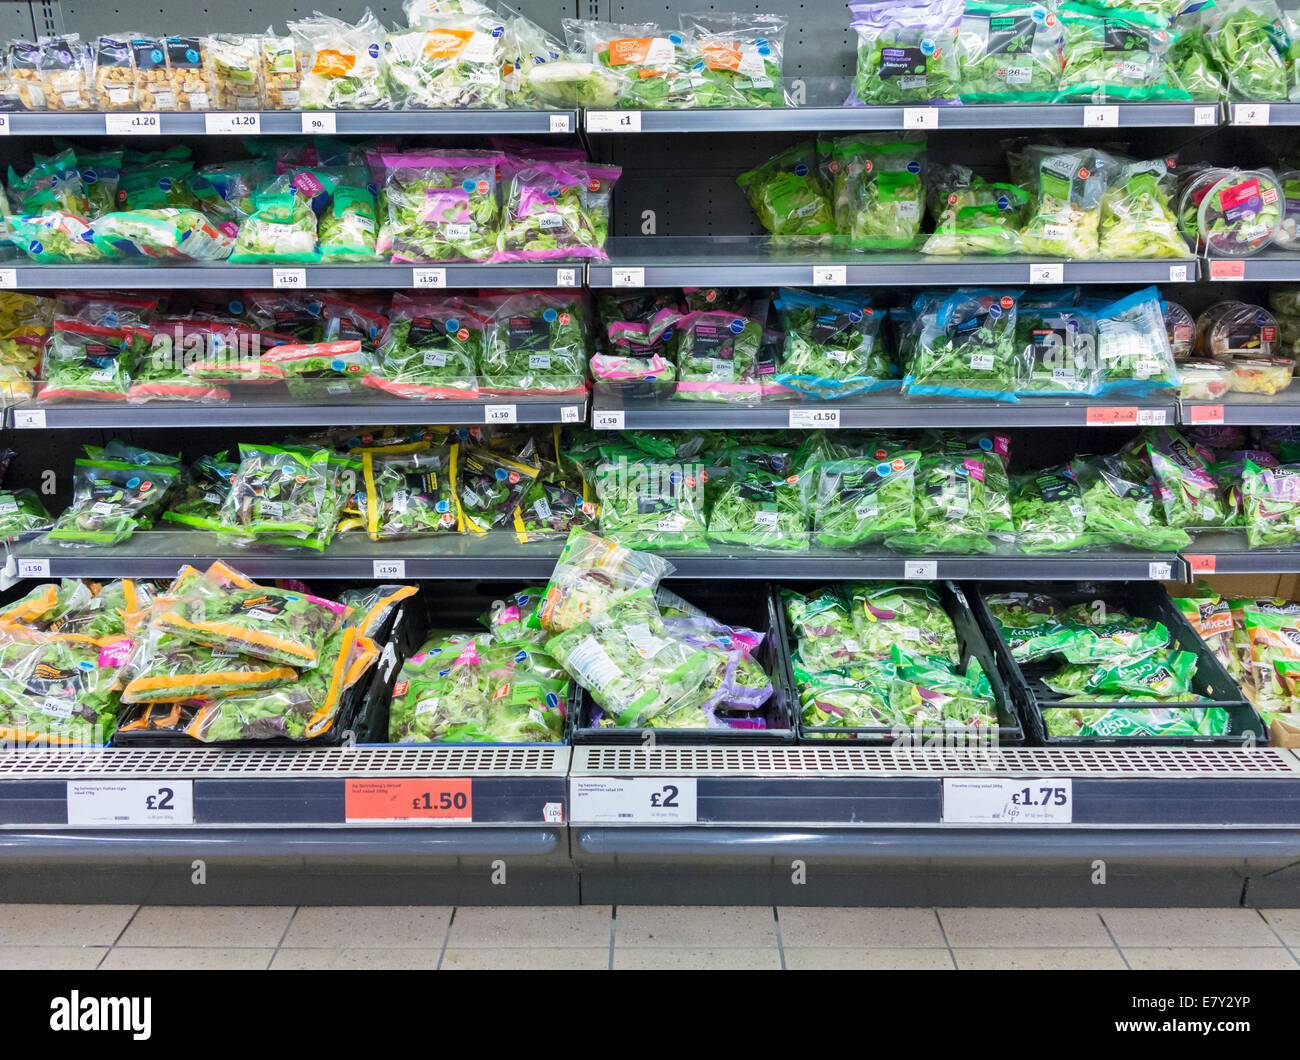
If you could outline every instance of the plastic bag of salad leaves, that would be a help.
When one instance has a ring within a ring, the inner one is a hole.
[[[1031,102],[1049,102],[1055,98],[1059,84],[1063,60],[1063,29],[1055,11],[1044,4],[995,2],[991,0],[973,0],[965,5],[957,41],[960,96],[964,103]]]
[[[915,530],[895,531],[886,536],[885,543],[890,548],[908,552],[982,553],[993,551],[989,538],[989,524],[984,485],[984,461],[974,454],[924,455],[919,462],[914,484]]]
[[[497,191],[498,171],[507,159],[502,153],[481,151],[415,151],[381,153],[391,227],[393,261],[398,262],[488,261],[496,251],[502,225]]]
[[[147,624],[154,595],[149,583],[128,579],[121,579],[103,585],[96,583],[92,586],[95,594],[91,600],[70,610],[60,619],[49,626],[51,632],[84,634],[98,639],[119,638],[133,634]]]
[[[43,360],[44,380],[38,388],[37,397],[45,401],[64,399],[127,401],[132,371],[149,350],[153,337],[151,332],[136,326],[107,326],[61,317],[54,322]]]
[[[122,703],[173,701],[198,697],[214,698],[235,693],[268,688],[296,681],[299,674],[292,667],[225,650],[188,642],[170,633],[160,624],[151,623],[142,639],[136,645],[123,673],[125,684],[122,694]]]
[[[897,670],[890,687],[890,706],[908,727],[939,728],[994,728],[999,724],[991,685],[978,660],[970,659],[965,674],[957,673],[938,660],[913,656],[896,645],[891,649],[891,658]]]
[[[288,21],[287,26],[302,63],[302,75],[299,88],[301,109],[308,110],[382,109],[391,106],[387,86],[381,74],[379,60],[385,31],[378,20],[368,8],[356,25],[318,13],[306,19]]]
[[[851,28],[858,32],[857,63],[853,92],[849,102],[855,105],[895,105],[915,103],[952,103],[958,99],[959,62],[957,40],[964,5],[958,0],[941,0],[935,3],[910,2],[901,4],[879,0],[855,2],[848,4],[852,17]]]
[[[990,535],[1009,540],[1014,537],[1015,528],[1010,511],[1010,482],[1008,474],[1010,437],[1005,434],[977,432],[960,435],[941,433],[935,447],[941,453],[951,456],[962,455],[975,457],[983,464],[984,496]],[[928,452],[933,447],[923,440],[921,448]]]
[[[727,108],[778,107],[784,105],[783,52],[788,19],[781,15],[722,12],[679,14],[679,25],[686,38],[686,59],[696,104],[701,107]]]
[[[1242,481],[1248,542],[1251,548],[1282,547],[1300,541],[1300,464],[1283,464],[1273,467],[1262,467],[1248,460],[1245,465]]]
[[[1071,151],[1051,146],[1034,145],[1026,148],[1020,156],[1011,160],[1017,179],[1031,194],[1032,202],[1027,212],[1029,218],[1019,233],[1025,252],[1053,257],[1092,258],[1099,254],[1101,205],[1114,161],[1109,154],[1089,149]]]
[[[1300,604],[1279,599],[1246,600],[1241,606],[1242,635],[1250,680],[1254,687],[1253,705],[1260,711],[1278,711],[1293,712],[1300,708],[1300,687],[1296,681],[1294,667],[1300,660]]]
[[[1211,254],[1221,256],[1248,256],[1268,246],[1282,221],[1286,202],[1281,184],[1270,170],[1241,171],[1236,169],[1227,172],[1206,190],[1190,186],[1184,194],[1184,209],[1190,191],[1195,205],[1195,226],[1199,239]]]
[[[1168,53],[1168,60],[1173,78],[1196,102],[1214,102],[1227,97],[1227,80],[1219,67],[1208,33],[1208,25],[1217,5],[1205,3],[1198,6],[1188,3],[1185,10],[1175,13],[1171,22],[1172,41]]]
[[[372,372],[373,359],[363,348],[359,338],[332,342],[281,345],[264,352],[261,359],[262,363],[280,369],[290,394],[301,401],[325,400],[342,395],[356,395],[362,393],[363,379]]]
[[[376,257],[377,209],[376,193],[364,177],[364,171],[352,170],[348,180],[334,187],[328,204],[320,215],[318,225],[318,240],[322,262],[335,263],[371,261]]]
[[[486,14],[450,13],[416,28],[392,30],[385,35],[381,63],[395,110],[408,110],[451,108],[500,108],[506,105],[503,71],[507,58],[502,20],[489,10]]]
[[[1100,255],[1106,259],[1186,257],[1191,253],[1178,230],[1178,223],[1172,201],[1174,191],[1171,158],[1142,161],[1122,161],[1110,174],[1108,186],[1101,203],[1100,236]]]
[[[563,19],[562,24],[570,50],[574,56],[614,72],[620,78],[619,103],[623,108],[646,109],[682,108],[698,105],[689,68],[689,51],[685,35],[675,30],[665,30],[653,23],[633,24],[616,24],[576,19]]]
[[[73,497],[69,506],[55,521],[48,535],[50,539],[64,545],[112,545],[124,540],[136,529],[150,526],[154,516],[166,501],[166,496],[180,474],[178,467],[140,465],[117,460],[79,458],[74,462]]]
[[[1124,708],[1077,708],[1056,707],[1042,711],[1048,735],[1055,738],[1068,737],[1101,738],[1163,736],[1226,735],[1230,730],[1230,721],[1227,710],[1220,708],[1177,708],[1132,706]],[[1097,701],[1091,695],[1088,701]]]
[[[787,588],[779,590],[787,618],[798,639],[796,655],[809,672],[838,671],[848,673],[850,667],[873,653],[863,651],[863,643],[855,636],[851,602],[839,585],[821,587],[804,594]],[[891,627],[880,625],[879,630],[886,635]],[[887,654],[887,647],[876,655]]]
[[[1089,310],[1068,305],[1027,308],[1022,304],[1018,312],[1017,340],[1023,347],[1028,365],[1028,377],[1023,386],[1025,393],[1090,393],[1099,385],[1095,358],[1097,325],[1095,315]]]
[[[884,541],[888,534],[917,530],[913,493],[921,453],[908,450],[891,450],[883,458],[864,457],[824,462],[813,466],[813,541],[824,548],[847,548]]]
[[[709,540],[761,549],[791,550],[808,548],[808,477],[794,473],[794,452],[770,447],[742,447],[726,453],[728,472],[721,495],[713,502],[709,516],[707,534]]]
[[[600,506],[601,533],[610,540],[639,548],[675,548],[706,549],[705,482],[707,472],[704,464],[698,460],[656,459],[624,452],[606,456],[595,469],[595,487]]]
[[[285,173],[257,193],[254,198],[255,210],[241,224],[230,259],[232,263],[269,261],[290,262],[315,262],[320,260],[317,217],[311,206],[311,196],[296,188]]]
[[[463,531],[482,536],[490,531],[513,529],[516,510],[524,493],[539,478],[540,467],[509,458],[483,447],[457,446],[453,495],[459,528]]]
[[[781,316],[784,335],[784,354],[775,377],[778,384],[813,398],[840,398],[890,385],[893,371],[881,334],[885,314],[872,309],[869,297],[824,295],[783,288],[773,304]]]
[[[1164,520],[1167,526],[1189,528],[1222,526],[1229,516],[1217,485],[1209,471],[1213,456],[1211,451],[1192,442],[1176,430],[1166,427],[1153,430],[1147,437],[1147,448],[1153,472],[1157,482],[1156,491],[1164,513]]]
[[[36,215],[12,216],[9,220],[13,233],[13,243],[33,261],[42,264],[74,264],[103,260],[103,252],[93,244],[93,231],[81,216],[60,211],[51,211]]]
[[[532,66],[524,71],[524,84],[542,105],[557,108],[579,107],[596,110],[610,110],[618,107],[627,82],[611,68],[597,63],[563,58],[556,61]]]
[[[584,314],[579,297],[561,293],[527,292],[487,297],[481,305],[491,314],[491,323],[479,364],[481,389],[501,394],[552,393],[578,393],[586,391],[587,347]]]
[[[1271,0],[1218,0],[1203,12],[1207,23],[1206,34],[1214,62],[1227,75],[1228,99],[1252,101],[1275,101],[1288,99],[1288,63],[1291,41],[1283,25],[1278,5]]]
[[[329,490],[329,450],[240,443],[240,464],[219,513],[219,532],[233,544],[246,545],[269,535],[296,540],[299,544],[310,545],[312,536],[321,524]]]
[[[12,210],[21,214],[65,213],[85,218],[89,217],[89,208],[76,153],[72,148],[67,148],[54,155],[35,155],[33,168],[21,176],[10,166],[8,170],[7,193]]]
[[[1174,598],[1173,602],[1184,618],[1209,650],[1235,680],[1240,668],[1240,663],[1232,642],[1233,622],[1230,604],[1224,598],[1200,586],[1193,596]]]
[[[503,203],[501,227],[492,261],[526,261],[601,257],[601,240],[585,207],[585,193],[589,180],[585,166],[560,162],[509,159],[502,167]]]
[[[848,235],[850,246],[870,250],[911,249],[919,233],[924,212],[924,173],[926,146],[924,134],[905,134],[895,139],[866,138],[858,159],[861,165],[850,168],[848,180],[849,211],[847,229],[837,225],[837,231]]]
[[[225,451],[212,456],[202,456],[189,465],[188,473],[178,486],[175,495],[168,508],[162,515],[163,521],[214,532],[220,525],[220,512],[239,468],[238,463],[227,460]]]
[[[830,234],[835,231],[835,218],[827,188],[819,177],[815,144],[812,140],[793,145],[753,169],[740,174],[736,180],[764,228],[774,236],[801,236]]]
[[[944,660],[955,665],[960,659],[960,651],[956,632],[936,590],[930,586],[869,583],[847,583],[841,589],[850,606],[853,635],[863,654],[875,658],[888,658],[895,644],[914,655]]]
[[[1165,526],[1154,483],[1134,479],[1116,455],[1097,457],[1078,457],[1069,465],[1081,489],[1085,516],[1084,525],[1086,530],[1102,539],[1140,549],[1159,551],[1177,550],[1190,545],[1190,537],[1182,528]]]
[[[376,365],[363,380],[363,384],[400,397],[430,400],[440,398],[472,398],[478,395],[478,370],[491,340],[492,325],[488,315],[463,298],[406,294],[399,292],[393,295],[389,331],[379,350]]]
[[[106,744],[114,732],[119,704],[118,675],[129,649],[129,640],[110,643],[80,634],[46,634],[9,626],[0,635],[0,739],[59,744]]]
[[[1179,382],[1162,310],[1158,288],[1149,287],[1126,296],[1096,311],[1096,359],[1099,376],[1095,393],[1120,391],[1147,394],[1159,389],[1177,387]]]
[[[0,490],[0,540],[13,541],[48,528],[51,523],[51,516],[38,495],[30,489]]]
[[[943,299],[932,312],[923,309],[925,296],[918,296],[918,313],[923,325],[916,350],[906,370],[903,387],[911,395],[948,395],[1014,401],[1027,373],[1023,351],[1017,347],[1017,300],[1023,292],[1003,289],[962,288]]]
[[[436,533],[457,532],[457,517],[454,490],[458,446],[436,447],[421,442],[400,445],[368,447],[360,451],[364,492],[356,498],[366,530],[372,540],[383,540]]]
[[[1168,56],[1172,37],[1167,17],[1134,6],[1100,8],[1073,2],[1060,5],[1056,11],[1064,26],[1064,63],[1058,100],[1084,100],[1096,103],[1138,100],[1187,100],[1191,95],[1176,81]]]
[[[521,543],[567,536],[574,529],[593,531],[598,528],[600,509],[584,479],[580,491],[563,483],[539,478],[525,491],[515,512],[514,523],[517,538]]]
[[[927,177],[927,196],[936,228],[922,246],[922,253],[944,256],[991,253],[996,254],[1018,253],[1021,249],[1019,230],[1023,226],[1029,199],[1028,193],[1012,183],[987,183],[964,166],[930,167],[934,177]]]
[[[758,379],[758,357],[763,331],[761,320],[721,311],[700,311],[686,314],[676,322],[678,364],[676,394],[678,398],[712,401],[757,401],[761,396],[761,385]]]
[[[538,625],[552,634],[567,630],[626,595],[642,588],[655,589],[662,578],[671,574],[675,568],[671,562],[650,553],[637,551],[587,531],[575,530],[570,533],[547,585],[544,599],[535,616]]]
[[[78,170],[88,205],[87,218],[92,220],[117,209],[116,193],[121,174],[122,148],[97,151],[82,151],[77,154]]]
[[[1018,476],[1013,485],[1011,508],[1016,527],[1016,545],[1025,552],[1054,552],[1089,548],[1098,543],[1098,538],[1086,530],[1086,511],[1080,486],[1072,470],[1065,464]]]

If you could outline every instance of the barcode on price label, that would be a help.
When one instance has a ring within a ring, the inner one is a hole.
[[[412,273],[412,286],[417,289],[441,289],[447,286],[447,270],[443,268],[413,268]]]
[[[105,115],[105,131],[108,136],[148,135],[160,135],[160,121],[158,113],[139,113],[135,114],[124,113]]]
[[[485,424],[512,424],[517,422],[517,407],[513,404],[506,405],[485,405]]]
[[[623,430],[625,425],[625,412],[620,410],[612,411],[595,411],[592,418],[593,428],[599,430]]]
[[[812,282],[814,286],[843,286],[847,284],[847,266],[839,265],[813,267]]]
[[[0,289],[12,289],[17,287],[17,270],[13,268],[0,269]]]
[[[1149,579],[1159,581],[1168,581],[1172,580],[1172,567],[1171,563],[1165,562],[1151,562],[1149,565]]]
[[[205,123],[205,134],[210,135],[226,135],[230,134],[249,135],[260,135],[260,113],[206,113],[204,117]]]
[[[307,112],[302,114],[301,125],[302,134],[317,135],[334,135],[336,131],[336,115],[332,112]]]
[[[925,107],[915,108],[905,107],[903,111],[902,122],[902,129],[930,129],[938,127],[939,119],[939,112],[937,107]]]
[[[403,580],[406,576],[404,560],[387,560],[383,561],[375,560],[373,564],[373,571],[372,576],[377,579],[390,579]]]
[[[1266,103],[1234,103],[1232,107],[1232,123],[1239,125],[1260,125],[1265,126],[1270,123],[1270,105]]]
[[[626,267],[624,268],[612,268],[611,273],[611,282],[613,287],[645,287],[645,267]]]
[[[20,578],[50,577],[50,561],[46,559],[20,559],[18,561],[18,574]]]
[[[272,287],[278,288],[305,289],[307,285],[306,276],[306,270],[301,268],[293,269],[286,269],[278,268],[272,270]]]
[[[569,133],[571,130],[571,119],[569,114],[553,114],[549,116],[549,132],[553,134],[562,133]]]
[[[193,780],[162,780],[102,781],[68,781],[66,788],[67,822],[72,825],[192,825],[194,821]]]
[[[577,286],[577,270],[573,268],[557,268],[556,283],[556,287],[573,287]]]
[[[791,409],[788,415],[788,427],[792,429],[836,429],[840,427],[840,409]]]
[[[904,578],[910,580],[936,580],[938,576],[938,563],[934,560],[917,560],[915,561],[906,561],[904,565]]]
[[[1119,106],[1084,106],[1083,119],[1083,127],[1088,128],[1115,127],[1119,126]]]
[[[14,417],[14,425],[16,429],[44,429],[46,425],[46,411],[42,409],[16,409]]]
[[[1139,409],[1137,416],[1137,422],[1139,426],[1164,426],[1167,422],[1167,410],[1163,409]]]

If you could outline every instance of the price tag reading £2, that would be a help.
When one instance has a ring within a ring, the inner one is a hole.
[[[1029,824],[1056,825],[1072,823],[1073,797],[1071,779],[1052,779],[944,778],[943,785],[942,821],[946,824],[997,824],[1018,825]]]
[[[192,780],[133,780],[129,781],[68,781],[66,794],[68,825],[190,825],[194,824],[193,784]]]
[[[697,823],[697,783],[695,778],[575,778],[571,782],[570,821],[577,824]]]
[[[1029,282],[1033,284],[1059,284],[1063,282],[1063,273],[1064,267],[1063,263],[1045,263],[1043,264],[1031,264]]]
[[[826,266],[817,266],[813,268],[812,282],[814,286],[847,286],[847,267],[842,265],[828,265]]]

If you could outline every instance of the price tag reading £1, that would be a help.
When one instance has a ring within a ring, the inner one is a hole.
[[[939,111],[937,107],[922,107],[916,108],[904,107],[902,118],[902,129],[930,129],[937,128],[939,123]]]
[[[999,824],[1018,825],[1031,824],[1056,825],[1072,823],[1073,792],[1071,779],[1052,779],[944,778],[943,783],[942,821],[946,824]]]

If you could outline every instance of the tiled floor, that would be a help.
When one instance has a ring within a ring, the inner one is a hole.
[[[1019,969],[1300,969],[1300,910],[1192,909],[1077,909],[710,907],[163,907],[0,905],[0,969],[346,968],[373,969],[609,969],[635,968],[898,969],[1010,968]]]

